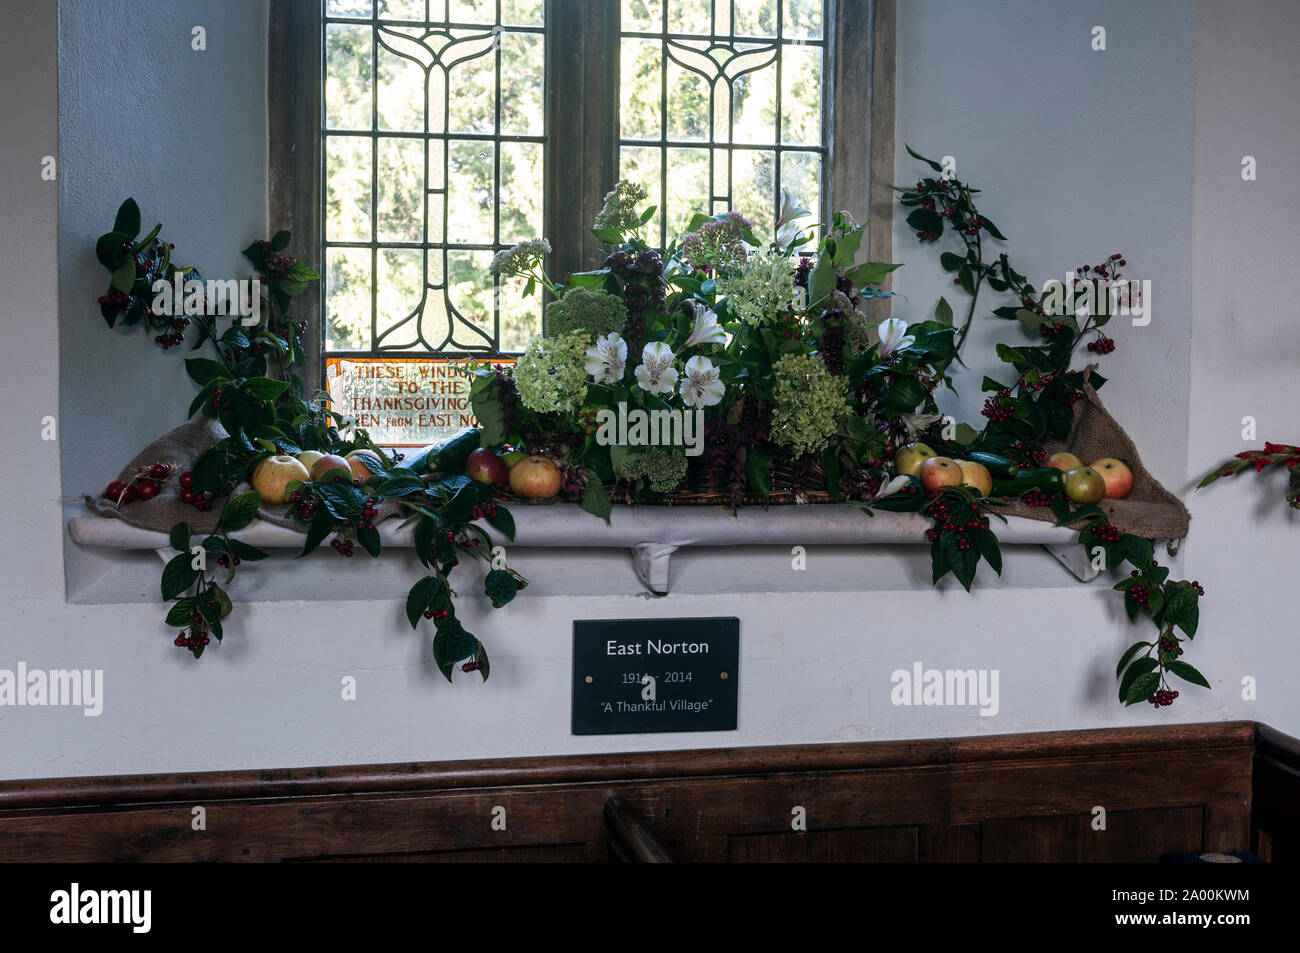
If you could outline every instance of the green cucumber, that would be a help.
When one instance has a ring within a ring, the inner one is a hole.
[[[1014,477],[1020,468],[1017,464],[1012,463],[1009,459],[995,454],[977,451],[968,453],[965,458],[969,461],[983,465],[995,479],[1008,479]]]
[[[1014,477],[1003,479],[993,479],[991,495],[996,496],[1018,497],[1029,490],[1038,489],[1050,493],[1056,492],[1064,489],[1064,473],[1054,468],[1044,468],[1040,469],[1020,469]]]
[[[480,446],[480,430],[475,427],[465,427],[455,434],[434,446],[428,454],[428,471],[446,474],[459,473],[463,468],[468,455]]]

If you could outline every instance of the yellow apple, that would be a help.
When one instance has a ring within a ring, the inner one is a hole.
[[[1049,468],[1055,468],[1064,471],[1072,470],[1083,466],[1082,461],[1075,455],[1071,453],[1063,451],[1057,451],[1046,458],[1042,466]]]
[[[988,496],[992,489],[992,477],[990,471],[983,465],[976,462],[964,460],[956,460],[961,471],[963,485],[977,489],[981,496]]]
[[[287,455],[275,455],[262,460],[254,467],[250,482],[265,503],[283,504],[289,501],[288,485],[294,481],[306,482],[310,476],[306,467],[294,457]]]
[[[945,457],[931,457],[922,464],[919,474],[920,481],[928,493],[936,493],[944,487],[961,485],[963,478],[963,471],[956,461]]]
[[[511,490],[519,496],[531,499],[550,499],[560,492],[562,481],[562,477],[554,462],[547,457],[534,455],[517,462],[510,470],[508,478]]]
[[[326,454],[315,450],[307,450],[297,454],[296,457],[310,472],[315,462]]]
[[[895,475],[917,476],[922,466],[925,461],[936,456],[936,452],[923,443],[914,443],[901,448],[898,452],[895,459]]]
[[[369,450],[354,450],[346,455],[345,459],[355,479],[359,479],[363,484],[371,477],[383,472],[382,463],[377,454]]]

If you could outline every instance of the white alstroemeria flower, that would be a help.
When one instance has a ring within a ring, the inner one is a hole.
[[[720,372],[707,357],[697,356],[686,362],[685,369],[685,379],[681,382],[680,393],[684,404],[689,407],[698,408],[713,406],[719,403],[725,393],[725,386],[720,379]]]
[[[898,318],[890,318],[881,322],[877,329],[880,337],[880,355],[885,358],[897,350],[908,347],[915,342],[915,336],[907,335],[908,323]]]
[[[594,379],[596,383],[615,383],[621,380],[625,370],[627,355],[627,344],[618,333],[613,332],[605,336],[598,338],[594,346],[586,350],[584,368]]]
[[[897,493],[910,482],[910,478],[905,475],[900,475],[895,477],[882,487],[872,499],[873,501],[885,499]]]
[[[683,346],[688,347],[700,344],[725,344],[727,335],[725,329],[718,324],[716,313],[701,302],[689,302],[694,314],[694,328]]]
[[[679,375],[676,369],[671,366],[674,356],[670,348],[664,342],[653,342],[644,347],[642,355],[642,363],[635,368],[634,372],[639,386],[648,393],[659,394],[671,393],[675,388]]]
[[[905,426],[910,437],[916,437],[918,433],[928,428],[933,424],[943,419],[943,415],[937,414],[911,413],[905,413],[900,416],[901,421]]]

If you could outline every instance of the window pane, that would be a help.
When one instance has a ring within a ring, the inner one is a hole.
[[[695,212],[715,213],[736,209],[750,218],[760,239],[770,236],[783,186],[820,214],[822,169],[827,151],[822,120],[824,59],[821,0],[622,0],[620,118],[620,176],[645,186],[661,209],[655,223],[661,244],[675,236]],[[665,193],[665,176],[672,184],[664,205],[654,197]]]

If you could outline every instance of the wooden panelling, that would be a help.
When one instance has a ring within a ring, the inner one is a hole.
[[[1249,849],[1252,799],[1267,807],[1256,826],[1275,858],[1295,853],[1300,767],[1283,746],[1256,753],[1253,722],[840,745],[820,745],[155,776],[0,782],[0,856],[7,860],[430,862],[607,861],[612,857],[602,819],[610,798],[622,798],[618,825],[650,835],[673,861],[1154,861],[1167,852]],[[1093,830],[1093,808],[1106,809],[1106,831]],[[192,829],[195,807],[204,808],[205,830]]]

